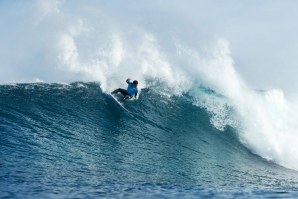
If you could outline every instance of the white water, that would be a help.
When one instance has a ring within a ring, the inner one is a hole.
[[[298,29],[292,15],[297,15],[294,8],[298,3],[291,1],[281,3],[264,0],[260,6],[258,2],[246,1],[239,3],[231,1],[220,3],[216,1],[189,1],[182,3],[178,1],[145,1],[141,2],[131,1],[122,2],[112,1],[50,1],[28,1],[24,2],[12,1],[0,3],[0,25],[5,28],[1,30],[0,63],[0,75],[2,83],[43,81],[50,82],[99,81],[103,90],[107,91],[123,85],[124,80],[128,77],[140,80],[141,87],[145,87],[145,80],[155,78],[165,82],[171,90],[172,94],[180,94],[189,90],[196,99],[194,103],[208,109],[213,116],[213,125],[222,131],[226,125],[237,127],[242,142],[255,153],[289,168],[298,169],[298,147],[297,102],[286,98],[283,89],[294,99],[297,86],[296,76],[298,68],[295,53],[298,49],[298,40],[293,32]],[[225,103],[206,97],[205,102],[195,89],[201,85],[210,87],[227,98],[228,103],[235,111],[234,118],[227,118]],[[256,87],[267,91],[255,91]],[[281,89],[271,89],[277,86]]]

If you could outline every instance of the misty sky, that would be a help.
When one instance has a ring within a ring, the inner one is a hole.
[[[51,65],[60,64],[51,60],[58,56],[53,51],[55,42],[57,42],[56,35],[64,31],[64,27],[74,23],[72,19],[80,18],[84,20],[84,25],[91,29],[101,30],[99,26],[105,23],[104,28],[117,27],[123,32],[132,30],[137,27],[153,34],[161,41],[166,40],[169,35],[177,35],[188,44],[194,43],[206,45],[203,41],[217,37],[226,39],[229,43],[236,69],[247,83],[257,89],[268,89],[276,87],[289,91],[295,91],[298,87],[298,81],[296,77],[298,73],[298,26],[297,22],[298,16],[298,1],[283,0],[254,0],[238,1],[234,0],[224,1],[200,1],[194,0],[182,1],[174,0],[138,1],[134,0],[122,1],[105,0],[99,1],[66,1],[28,1],[24,2],[16,1],[0,1],[0,24],[2,28],[0,39],[0,82],[5,83],[14,82],[31,81],[38,77],[47,81],[60,81],[64,78],[57,78],[61,72]],[[101,13],[99,18],[96,13]]]
[[[233,0],[227,1],[177,1],[156,1],[152,4],[147,1],[138,2],[132,1],[128,3],[106,3],[107,8],[116,15],[127,15],[133,18],[142,18],[142,23],[147,24],[147,27],[151,28],[155,26],[172,29],[174,27],[183,29],[187,32],[192,31],[206,34],[212,36],[223,37],[229,41],[233,57],[237,71],[253,86],[266,89],[276,87],[282,88],[287,90],[298,89],[298,82],[296,77],[298,74],[298,22],[297,24],[298,15],[297,11],[298,5],[298,1],[250,1],[252,0],[242,1]]]

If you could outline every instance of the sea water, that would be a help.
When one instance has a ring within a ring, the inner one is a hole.
[[[0,46],[0,198],[160,198],[239,197],[248,198],[297,197],[298,177],[298,144],[297,55],[297,3],[293,1],[274,2],[240,1],[180,1],[176,0],[152,1],[112,1],[29,0],[25,1],[0,1],[0,23],[1,27]],[[126,88],[126,78],[139,81],[139,98],[123,103],[129,112],[118,111],[107,98],[107,94],[119,87]]]

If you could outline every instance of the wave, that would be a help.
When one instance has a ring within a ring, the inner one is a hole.
[[[163,85],[158,83],[142,90],[138,100],[126,101],[125,106],[131,112],[119,111],[100,88],[100,84],[95,82],[85,83],[81,81],[69,84],[48,84],[44,83],[0,85],[0,131],[1,135],[0,144],[1,153],[0,190],[2,196],[12,196],[16,197],[31,196],[52,197],[57,191],[61,197],[68,197],[74,195],[81,197],[89,196],[93,197],[111,195],[121,197],[124,192],[136,198],[145,194],[151,198],[158,194],[171,197],[176,193],[197,196],[223,194],[228,197],[238,193],[250,195],[256,191],[262,195],[278,194],[277,189],[289,194],[297,185],[297,173],[280,166],[253,153],[241,139],[240,124],[234,121],[235,109],[227,104],[227,99],[223,96],[210,89],[201,87],[196,90],[200,101],[189,93],[170,96],[160,92]],[[242,190],[244,185],[248,192]]]
[[[125,105],[133,114],[121,113],[107,100],[106,95],[100,88],[100,84],[79,82],[70,84],[47,84],[43,83],[27,84],[4,85],[0,86],[1,100],[1,127],[6,141],[12,135],[21,137],[14,137],[12,142],[25,142],[20,144],[27,148],[32,144],[37,146],[46,140],[53,142],[62,138],[66,143],[71,142],[68,138],[75,139],[83,138],[82,142],[93,139],[93,131],[105,131],[110,132],[111,130],[125,132],[146,138],[146,132],[150,134],[149,140],[156,140],[172,150],[175,150],[175,146],[180,143],[175,143],[176,139],[186,141],[178,147],[184,147],[203,155],[200,159],[208,160],[208,158],[217,159],[219,165],[230,164],[231,161],[240,164],[244,164],[243,160],[259,159],[245,149],[249,145],[242,140],[242,124],[238,117],[235,117],[235,108],[230,105],[225,97],[207,88],[198,88],[196,93],[198,98],[194,98],[192,92],[177,96],[164,95],[161,91],[161,83],[142,90],[139,100],[128,101]],[[236,153],[240,160],[231,160]],[[230,155],[235,154],[227,160],[222,158]],[[260,158],[257,162],[264,162]],[[191,143],[189,148],[187,142]],[[192,159],[188,161],[196,161]]]
[[[231,37],[213,36],[220,32],[214,30],[216,26],[210,28],[205,20],[199,22],[203,27],[193,25],[197,22],[190,19],[189,15],[183,16],[178,15],[181,3],[166,2],[166,6],[171,4],[171,11],[167,17],[152,18],[151,12],[160,6],[156,3],[152,5],[139,3],[132,7],[122,3],[116,5],[102,1],[98,3],[83,3],[57,0],[40,2],[36,1],[5,3],[1,4],[1,23],[3,27],[10,27],[2,31],[1,64],[1,83],[40,82],[53,82],[94,81],[99,82],[102,92],[108,92],[117,87],[124,86],[123,80],[132,76],[140,81],[140,87],[146,89],[156,89],[157,93],[174,97],[183,96],[187,94],[191,104],[207,110],[212,126],[218,130],[223,131],[230,127],[235,128],[240,142],[254,153],[268,160],[273,161],[285,167],[297,170],[298,156],[293,155],[298,153],[297,120],[297,113],[298,105],[297,100],[288,99],[282,89],[266,89],[263,93],[251,88],[254,83],[244,81],[235,64],[232,54],[230,44]],[[142,17],[135,9],[139,8],[151,17]],[[124,9],[118,9],[123,6],[131,12],[126,13]],[[142,108],[140,114],[145,114],[146,110]],[[38,86],[34,84],[28,84],[27,87]],[[207,13],[203,10],[195,13]],[[77,108],[82,104],[77,102]],[[199,15],[202,19],[206,15]]]

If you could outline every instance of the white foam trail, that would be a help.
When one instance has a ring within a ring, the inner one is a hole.
[[[229,99],[229,103],[235,108],[237,116],[241,123],[241,127],[239,128],[240,138],[244,144],[250,148],[253,152],[269,160],[273,161],[286,167],[298,170],[298,156],[294,155],[298,153],[298,137],[297,111],[297,106],[285,99],[283,91],[279,89],[274,89],[263,92],[251,89],[242,81],[240,77],[234,69],[228,45],[225,41],[220,41],[214,53],[213,59],[204,60],[196,53],[192,52],[194,61],[199,65],[198,72],[200,75],[209,86],[225,96]],[[216,107],[220,103],[216,103],[215,107],[207,103],[206,108],[218,117],[225,114],[226,108],[222,112]],[[222,119],[222,123],[218,126],[221,131],[223,124],[234,126],[234,123],[230,123]],[[215,127],[217,127],[218,122],[215,122]]]

